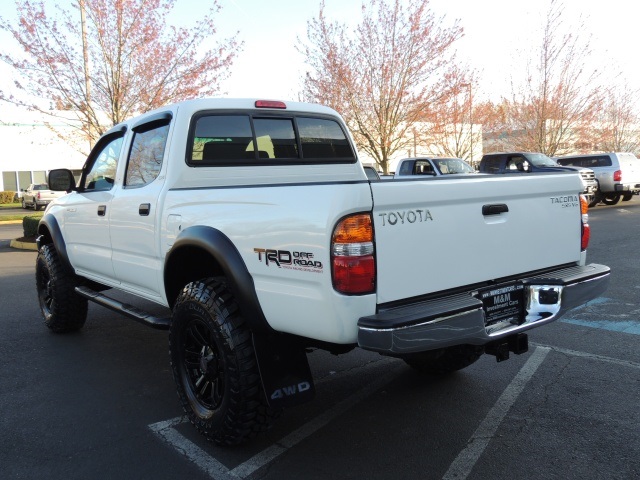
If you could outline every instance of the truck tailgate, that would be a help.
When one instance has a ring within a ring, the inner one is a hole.
[[[395,301],[573,262],[580,261],[581,223],[579,193],[583,188],[578,174],[553,173],[532,175],[487,175],[371,182],[374,204],[373,213],[377,262],[377,300],[379,304]]]

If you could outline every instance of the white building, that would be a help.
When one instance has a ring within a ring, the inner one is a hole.
[[[6,104],[0,106],[0,144],[2,148],[0,158],[0,191],[13,191],[18,192],[22,189],[26,189],[30,183],[46,183],[47,172],[56,168],[67,168],[78,172],[84,163],[86,156],[59,137],[51,128],[46,125],[41,115]],[[62,133],[71,132],[71,128],[60,123],[54,126],[57,131]]]

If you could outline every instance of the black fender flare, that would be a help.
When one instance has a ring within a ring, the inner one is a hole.
[[[174,244],[165,257],[164,283],[166,291],[172,283],[167,267],[170,263],[171,257],[181,250],[188,247],[195,247],[206,251],[219,265],[225,277],[231,291],[235,297],[242,313],[249,326],[255,333],[262,334],[272,333],[273,330],[268,323],[260,305],[253,280],[239,252],[231,240],[222,232],[212,227],[204,226],[191,226],[180,232]],[[167,298],[171,293],[167,291]]]
[[[65,241],[63,237],[61,229],[55,216],[50,213],[44,216],[43,216],[38,225],[38,236],[36,241],[38,250],[43,246],[52,242],[56,250],[61,261],[72,273],[74,270],[69,260]],[[45,228],[48,233],[48,235],[45,234]]]

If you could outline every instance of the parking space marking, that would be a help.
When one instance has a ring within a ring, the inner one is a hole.
[[[391,381],[398,373],[396,368],[391,368],[384,374],[357,392],[283,438],[269,447],[232,469],[225,466],[209,453],[199,447],[179,433],[174,427],[189,421],[186,417],[179,417],[149,425],[149,428],[213,479],[218,480],[244,479],[259,469],[275,460],[276,458],[316,432]],[[321,384],[329,380],[361,374],[365,371],[384,364],[401,365],[397,361],[387,358],[383,358],[341,375],[328,376],[316,383]]]
[[[586,320],[567,318],[569,319],[561,319],[560,322],[571,324],[592,328],[596,328],[615,332],[640,335],[640,322],[631,320],[625,321],[597,320]]]
[[[577,351],[554,346],[531,343],[530,342],[530,346],[534,346],[539,347],[548,348],[554,351],[568,355],[591,359],[604,362],[611,363],[622,366],[640,369],[640,363],[608,357],[600,355]]]
[[[187,417],[177,417],[173,419],[156,423],[148,426],[151,430],[162,438],[212,478],[218,480],[225,480],[233,478],[229,474],[229,469],[218,461],[212,456],[179,433],[174,427],[184,423],[189,423]]]
[[[546,347],[538,346],[522,368],[507,387],[479,426],[469,440],[466,447],[462,450],[450,466],[442,479],[463,479],[467,477],[477,462],[492,438],[505,416],[536,371],[542,363],[551,349]]]

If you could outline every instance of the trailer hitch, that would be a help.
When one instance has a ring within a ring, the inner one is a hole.
[[[519,355],[528,351],[528,334],[520,333],[490,343],[485,345],[485,353],[496,356],[497,363],[508,359],[510,352]]]

